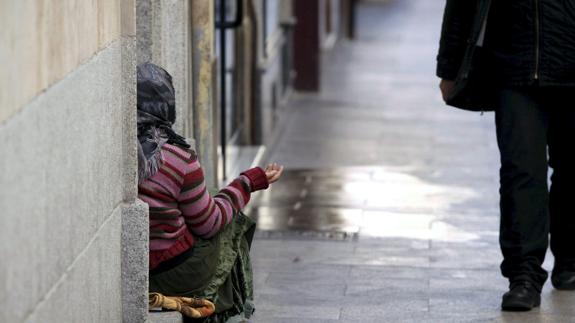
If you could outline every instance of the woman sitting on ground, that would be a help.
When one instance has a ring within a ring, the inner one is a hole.
[[[171,76],[163,69],[150,63],[137,66],[137,107],[139,179],[139,198],[149,204],[150,232],[150,268],[149,291],[171,296],[180,296],[204,298],[213,302],[216,306],[215,314],[207,318],[205,322],[224,322],[233,317],[249,317],[253,311],[253,297],[252,274],[249,259],[249,250],[255,227],[255,222],[240,212],[248,202],[252,192],[268,188],[269,184],[279,179],[284,168],[274,164],[267,167],[265,171],[258,167],[247,170],[212,197],[207,190],[202,169],[196,154],[181,136],[175,133],[172,128],[175,118],[175,99]]]

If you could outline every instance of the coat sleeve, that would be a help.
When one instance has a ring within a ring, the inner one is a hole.
[[[437,58],[437,68],[436,72],[437,76],[443,79],[452,80],[456,78],[464,56],[470,36],[478,0],[447,0],[444,13],[441,35],[439,51]]]

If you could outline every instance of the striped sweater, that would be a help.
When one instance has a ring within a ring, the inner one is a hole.
[[[210,238],[220,231],[226,224],[230,222],[235,212],[242,209],[250,199],[250,193],[259,190],[267,188],[269,184],[264,171],[259,167],[248,170],[244,172],[212,198],[207,191],[203,171],[194,152],[166,143],[161,150],[163,164],[158,172],[139,185],[139,198],[149,205],[150,235],[150,270],[154,269],[162,262],[172,258],[184,252],[193,246],[195,237]]]

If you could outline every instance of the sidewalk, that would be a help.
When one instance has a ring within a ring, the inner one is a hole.
[[[256,290],[256,322],[575,322],[575,294],[554,291],[548,283],[543,291],[541,308],[528,313],[501,313],[500,308],[501,295],[507,290],[507,282],[499,274],[500,253],[498,243],[498,155],[492,114],[481,115],[445,107],[441,100],[434,72],[438,38],[444,1],[400,0],[384,5],[369,2],[361,5],[359,13],[358,41],[341,43],[325,62],[323,90],[319,95],[299,95],[288,108],[290,119],[270,159],[287,165],[286,175],[271,190],[261,193],[249,212],[258,219],[259,231],[252,250]],[[553,260],[549,254],[546,265],[549,270]]]

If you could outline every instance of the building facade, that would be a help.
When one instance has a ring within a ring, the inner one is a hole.
[[[3,224],[0,231],[0,322],[112,322],[121,320],[123,311],[132,305],[141,307],[143,293],[131,295],[130,284],[145,284],[148,275],[130,273],[130,266],[138,266],[147,262],[144,253],[130,264],[123,259],[147,244],[145,205],[138,203],[136,186],[135,105],[136,30],[135,21],[135,2],[131,0],[112,0],[90,1],[60,0],[56,1],[0,1],[0,60],[2,64],[0,71],[0,168],[0,219]],[[137,221],[131,229],[125,226],[138,218],[145,222]],[[138,241],[126,246],[123,239]],[[128,285],[122,271],[130,275]]]
[[[0,143],[0,221],[0,309],[0,322],[147,322],[148,248],[148,206],[137,199],[136,116],[136,64],[149,61],[164,67],[173,77],[176,93],[177,121],[176,130],[190,139],[199,154],[209,185],[215,186],[261,159],[279,124],[281,109],[288,101],[296,74],[293,62],[298,35],[295,30],[297,19],[292,0],[55,0],[33,1],[0,1]],[[318,37],[329,46],[329,32]],[[336,1],[324,0],[323,5]]]

